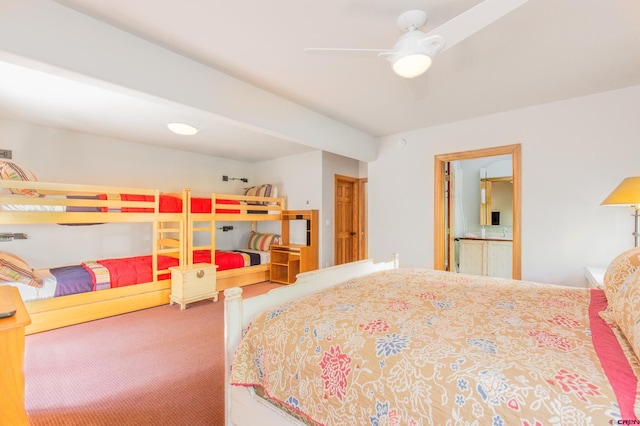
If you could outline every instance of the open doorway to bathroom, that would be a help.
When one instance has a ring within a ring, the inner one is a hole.
[[[435,156],[434,235],[434,268],[439,269],[480,275],[499,276],[521,279],[521,261],[520,174],[521,150],[518,144],[499,147],[445,154]],[[504,181],[507,185],[503,188]]]

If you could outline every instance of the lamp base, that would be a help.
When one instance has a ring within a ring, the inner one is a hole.
[[[635,208],[635,215],[634,213],[635,221],[635,226],[633,234],[634,238],[634,247],[639,247],[640,245],[640,234],[639,230],[640,226],[640,210],[639,208]]]

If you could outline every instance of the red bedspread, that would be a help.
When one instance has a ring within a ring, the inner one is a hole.
[[[99,260],[96,262],[108,269],[111,283],[110,287],[113,288],[149,282],[153,281],[152,272],[152,255],[145,255],[125,258],[109,259]],[[215,255],[215,263],[219,266],[218,271],[236,268],[240,268],[245,266],[244,256],[238,253],[221,251],[216,250]],[[164,256],[158,256],[158,269],[163,270],[171,267],[178,266],[178,260],[172,257]],[[211,263],[211,256],[209,250],[196,250],[194,253],[194,263]],[[170,278],[170,274],[164,274],[158,277],[161,280]]]
[[[170,195],[160,195],[159,208],[161,213],[178,213],[182,212],[182,199],[178,197]],[[210,213],[212,208],[211,198],[195,197],[191,199],[191,213]],[[121,200],[126,201],[143,201],[150,202],[154,201],[154,197],[150,195],[125,194],[111,195],[104,194],[99,196],[100,199],[105,200],[112,199],[116,197]],[[118,210],[124,212],[153,212],[152,208],[124,207]],[[240,213],[239,209],[217,209],[216,213]],[[221,204],[228,204],[239,205],[241,202],[234,200],[215,200]],[[107,211],[104,207],[102,210]]]
[[[152,255],[139,256],[124,258],[97,260],[97,262],[108,269],[111,283],[110,287],[113,288],[149,282],[153,281],[152,272]],[[158,256],[158,269],[163,270],[171,267],[178,266],[178,259],[166,256]],[[210,263],[211,258],[209,250],[199,250],[194,252],[194,263]],[[169,279],[171,274],[164,274],[158,277],[160,280]]]
[[[178,213],[182,212],[182,201],[179,197],[168,195],[161,195],[159,202],[159,210],[163,213]],[[154,197],[150,195],[124,194],[103,194],[98,196],[102,200],[119,199],[125,201],[139,201],[152,202],[154,201]],[[120,209],[113,209],[114,211],[129,212],[141,212],[148,213],[153,212],[153,208],[147,207],[124,207]],[[102,208],[103,213],[110,210],[106,208]]]
[[[165,213],[178,213],[182,212],[182,200],[178,197],[167,195],[161,195],[159,203],[160,212]],[[196,197],[191,198],[191,213],[211,213],[212,209],[212,198]],[[153,196],[122,194],[120,196],[122,200],[131,201],[153,201]],[[149,208],[122,208],[122,212],[152,212],[153,210]],[[219,204],[239,205],[241,203],[236,200],[230,200],[218,199],[215,201]],[[240,213],[240,209],[217,209],[215,213],[225,213],[236,214]]]
[[[121,287],[136,284],[145,283],[153,281],[151,264],[152,258],[152,255],[138,256],[125,258],[100,260],[97,262],[109,270],[111,284],[111,288]],[[158,269],[162,270],[174,266],[178,266],[178,260],[174,258],[165,256],[159,256],[158,261]],[[159,279],[170,279],[170,273],[159,277]]]
[[[191,213],[211,213],[212,209],[212,202],[211,198],[191,198]],[[221,204],[225,204],[238,205],[241,203],[236,200],[231,200],[217,199],[215,203]],[[236,214],[240,213],[240,209],[216,209],[216,213],[225,213]]]
[[[245,257],[238,253],[216,250],[215,255],[215,264],[218,265],[218,271],[219,271],[237,268],[241,268],[245,266]]]

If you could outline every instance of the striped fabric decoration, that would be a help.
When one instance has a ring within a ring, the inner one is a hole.
[[[107,194],[105,195],[107,200],[112,200],[121,201],[122,199],[121,194]],[[121,212],[121,208],[117,207],[109,207],[108,210],[108,212]]]
[[[36,177],[32,172],[10,161],[0,161],[0,179],[4,180],[23,181],[37,181]],[[42,197],[45,196],[32,189],[27,189],[9,188],[12,194],[16,194],[25,195],[33,197]]]
[[[269,251],[271,245],[276,244],[281,244],[281,235],[272,234],[258,233],[252,231],[249,236],[248,244],[248,248],[254,250]]]
[[[101,290],[111,288],[110,274],[108,269],[99,263],[95,261],[88,261],[83,263],[84,268],[90,272],[92,276],[94,286],[93,291]]]
[[[35,275],[27,263],[18,257],[6,252],[0,252],[0,280],[3,280],[11,282],[17,282],[39,288],[41,288],[43,284]]]

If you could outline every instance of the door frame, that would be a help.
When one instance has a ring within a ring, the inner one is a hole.
[[[455,161],[502,155],[512,155],[513,187],[513,238],[512,275],[513,279],[521,279],[521,155],[521,144],[514,144],[497,147],[438,155],[434,156],[434,269],[445,270],[445,247],[449,234],[446,228],[445,205],[445,165],[450,162]]]

